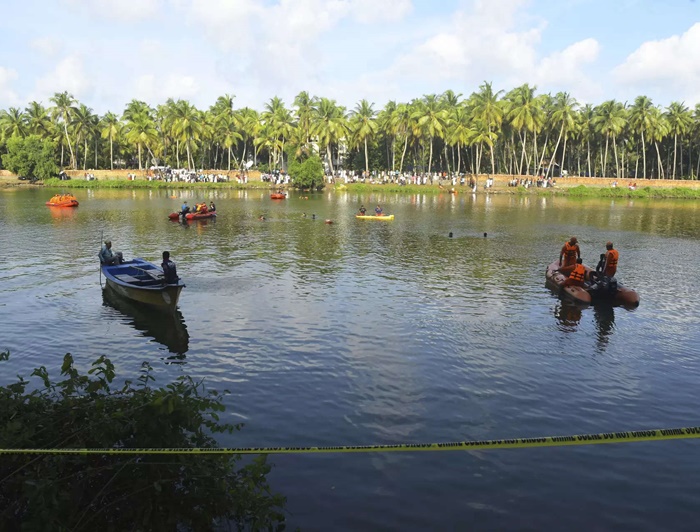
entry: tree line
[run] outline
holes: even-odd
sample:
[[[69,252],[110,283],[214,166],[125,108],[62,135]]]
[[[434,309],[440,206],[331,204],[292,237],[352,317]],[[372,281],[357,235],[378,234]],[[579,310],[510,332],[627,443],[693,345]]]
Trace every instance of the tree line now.
[[[564,169],[571,175],[653,178],[696,179],[700,171],[700,103],[692,111],[683,102],[673,102],[663,109],[645,96],[639,96],[630,104],[609,100],[597,105],[580,105],[569,93],[537,94],[536,87],[526,83],[507,92],[494,90],[491,83],[485,82],[467,98],[450,90],[440,94],[429,94],[405,103],[390,101],[381,109],[362,98],[351,111],[331,99],[300,92],[289,107],[278,97],[271,98],[260,112],[249,107],[235,108],[233,94],[221,95],[209,109],[202,111],[186,100],[170,99],[155,108],[140,100],[131,100],[120,115],[110,112],[100,116],[67,92],[55,93],[48,107],[34,100],[23,110],[13,107],[0,111],[0,152],[6,151],[9,139],[34,135],[53,143],[56,164],[63,168],[104,168],[164,165],[179,167],[230,170],[253,164],[265,171],[286,168],[291,158],[302,160],[310,154],[318,154],[331,174],[340,167],[351,170],[468,173],[504,173],[516,175],[558,175]]]

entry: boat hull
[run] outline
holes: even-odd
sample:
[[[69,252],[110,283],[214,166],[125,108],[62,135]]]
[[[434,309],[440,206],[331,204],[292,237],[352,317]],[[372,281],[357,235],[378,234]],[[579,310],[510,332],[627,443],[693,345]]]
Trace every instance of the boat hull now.
[[[394,216],[393,214],[391,215],[383,215],[379,216],[375,215],[355,215],[356,219],[377,220],[389,221],[394,220]]]
[[[76,200],[69,200],[71,201],[58,202],[54,202],[48,201],[47,200],[46,205],[52,207],[77,207],[80,203]]]
[[[185,216],[187,220],[192,220],[207,219],[211,218],[216,217],[216,212],[207,212],[205,213],[189,213]]]
[[[546,277],[546,285],[551,289],[557,291],[565,298],[581,304],[593,304],[601,302],[606,302],[621,306],[628,308],[636,308],[640,302],[640,296],[633,290],[617,282],[617,290],[613,292],[593,290],[588,283],[583,287],[575,286],[569,286],[563,287],[564,281],[568,278],[568,274],[559,271],[559,262],[556,261],[548,265],[545,275]],[[595,271],[584,265],[587,275]]]
[[[286,198],[286,194],[274,193],[270,195],[271,200],[272,199],[284,199]]]
[[[172,310],[176,308],[179,300],[180,293],[185,286],[183,282],[179,280],[176,284],[164,284],[162,279],[163,271],[159,267],[147,261],[137,258],[119,265],[102,266],[102,272],[105,276],[107,286],[113,290],[116,294],[133,301],[161,309]]]

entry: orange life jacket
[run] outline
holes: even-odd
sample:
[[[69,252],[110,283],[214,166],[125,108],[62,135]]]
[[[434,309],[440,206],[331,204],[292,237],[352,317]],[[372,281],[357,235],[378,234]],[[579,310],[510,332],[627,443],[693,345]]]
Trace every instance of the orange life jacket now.
[[[572,245],[567,241],[565,244],[565,248],[564,252],[568,260],[569,260],[573,259],[573,263],[577,257],[578,245],[576,244]]]
[[[616,272],[617,265],[619,257],[619,252],[614,249],[610,249],[606,254],[606,262],[605,275],[609,276],[613,276]]]
[[[582,285],[585,279],[585,271],[586,273],[585,267],[581,264],[576,264],[575,268],[571,273],[569,277],[570,279],[578,284]]]

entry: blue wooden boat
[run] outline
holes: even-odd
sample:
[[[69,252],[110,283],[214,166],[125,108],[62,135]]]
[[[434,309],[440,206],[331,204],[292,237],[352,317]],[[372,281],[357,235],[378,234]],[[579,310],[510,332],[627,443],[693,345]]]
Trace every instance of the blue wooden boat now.
[[[107,286],[123,297],[141,303],[168,310],[176,309],[180,294],[185,285],[180,278],[175,284],[165,284],[163,271],[159,266],[140,258],[136,258],[118,265],[101,265],[102,272],[105,276]]]

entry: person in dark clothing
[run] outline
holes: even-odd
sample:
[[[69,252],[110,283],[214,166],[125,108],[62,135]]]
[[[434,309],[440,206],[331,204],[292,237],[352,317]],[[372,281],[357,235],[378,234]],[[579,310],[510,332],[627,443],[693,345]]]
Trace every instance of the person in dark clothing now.
[[[177,284],[179,279],[177,275],[176,266],[174,262],[170,259],[170,255],[169,251],[164,251],[162,255],[163,259],[161,266],[163,270],[164,274],[164,280],[165,284]]]

